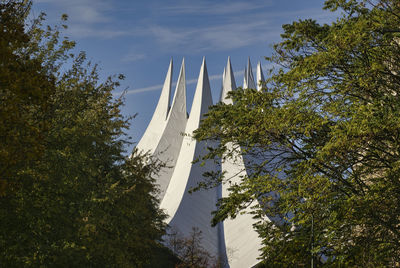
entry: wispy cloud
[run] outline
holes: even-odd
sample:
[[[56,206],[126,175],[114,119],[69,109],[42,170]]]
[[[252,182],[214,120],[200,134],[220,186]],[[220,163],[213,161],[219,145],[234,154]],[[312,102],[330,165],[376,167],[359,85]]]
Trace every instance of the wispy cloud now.
[[[157,85],[156,85],[145,87],[134,89],[129,90],[125,91],[125,93],[126,95],[142,93],[147,92],[155,91],[159,90],[164,86],[161,84]],[[115,92],[114,95],[120,95],[124,92]]]
[[[105,15],[106,11],[111,10],[112,6],[108,0],[70,0],[66,1],[48,0],[33,0],[34,4],[47,4],[47,6],[56,10],[60,10],[70,16],[74,20],[86,23],[96,23],[110,21],[110,16]]]
[[[125,54],[121,60],[123,62],[132,62],[144,59],[146,58],[146,55],[144,54],[138,53],[140,54],[132,53],[128,53],[126,56]]]
[[[53,10],[60,10],[69,16],[68,29],[65,33],[75,38],[95,37],[107,39],[108,38],[113,38],[133,34],[129,31],[126,31],[122,29],[116,29],[113,23],[115,22],[115,18],[111,15],[113,10],[113,6],[109,0],[71,0],[65,1],[43,0],[34,0],[34,3],[41,4],[45,4],[49,13],[48,15],[53,18],[53,20],[59,21],[59,18],[54,18]],[[57,14],[58,17],[61,14]]]
[[[200,2],[192,3],[183,2],[176,5],[161,8],[162,11],[167,12],[171,14],[191,14],[202,15],[206,14],[213,15],[223,15],[241,13],[259,9],[264,8],[271,5],[271,1],[264,1],[259,3],[237,2],[223,2]]]
[[[149,27],[150,31],[159,44],[163,44],[164,47],[169,50],[195,50],[200,51],[233,49],[247,46],[259,42],[266,42],[274,37],[279,36],[279,31],[269,25],[267,21],[251,21],[247,22],[242,22],[222,24],[215,26],[191,28],[187,29],[181,28],[162,26],[158,25]]]
[[[112,9],[112,5],[108,1],[102,0],[69,0],[67,1],[47,1],[47,2],[59,7],[62,10],[69,15],[74,22],[89,23],[100,23],[110,21],[112,17],[105,15],[106,11]]]
[[[247,3],[239,2],[223,11],[219,4],[214,4],[209,10],[202,4],[196,4],[173,7],[166,8],[166,11],[181,13],[189,13],[193,12],[193,18],[202,13],[225,12],[210,24],[205,20],[194,21],[186,24],[178,23],[160,23],[147,25],[148,33],[157,43],[162,49],[170,51],[183,51],[187,52],[194,51],[202,52],[204,51],[237,49],[260,43],[267,45],[272,40],[278,40],[282,30],[281,26],[282,20],[289,22],[301,18],[307,18],[311,17],[326,22],[335,16],[331,13],[327,12],[321,12],[319,7],[293,11],[272,11],[267,8],[256,8],[262,5],[248,5]],[[240,9],[246,9],[241,14],[233,16],[233,14],[240,11]],[[186,20],[191,20],[190,15],[189,18],[185,17]],[[179,18],[180,14],[175,15]]]
[[[71,24],[67,30],[67,34],[72,36],[76,38],[78,37],[81,38],[86,38],[95,37],[104,39],[115,38],[117,37],[130,35],[130,33],[126,31],[122,30],[106,29],[99,29],[98,27],[90,26],[84,26],[76,24]]]
[[[117,14],[126,10],[121,11],[121,7],[110,0],[71,0],[67,1],[43,0],[33,1],[58,8],[56,10],[62,10],[70,16],[69,28],[67,34],[75,38],[98,38],[105,39],[125,37],[136,37],[135,41],[139,45],[146,43],[151,45],[155,49],[171,52],[184,52],[222,50],[236,49],[259,43],[267,43],[271,40],[276,40],[281,32],[281,28],[277,18],[285,18],[289,22],[298,17],[305,16],[316,18],[324,18],[328,12],[321,12],[320,8],[291,11],[274,11],[269,8],[272,4],[272,0],[257,0],[250,3],[242,1],[199,1],[195,2],[181,1],[172,5],[160,5],[151,10],[155,13],[152,13],[145,9],[136,8],[129,12],[143,12],[132,17],[123,24]],[[125,61],[139,60],[134,57],[130,60],[126,59]],[[116,24],[117,20],[120,24]]]

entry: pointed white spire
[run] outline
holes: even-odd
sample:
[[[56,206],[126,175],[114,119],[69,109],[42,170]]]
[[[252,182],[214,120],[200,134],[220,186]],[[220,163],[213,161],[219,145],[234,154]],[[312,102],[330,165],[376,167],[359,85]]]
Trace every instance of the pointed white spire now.
[[[246,67],[245,70],[244,79],[243,88],[245,89],[247,88],[256,89],[256,85],[255,85],[253,73],[251,64],[250,60],[250,56],[248,59],[247,69]]]
[[[176,110],[177,111],[184,113],[186,116],[186,87],[185,66],[185,62],[184,58],[183,58],[179,75],[176,87],[172,104],[171,109],[171,111]],[[169,113],[171,116],[171,112]]]
[[[156,147],[157,146],[163,132],[166,123],[166,119],[168,115],[168,110],[170,102],[170,98],[172,78],[173,61],[171,59],[168,70],[159,100],[151,120],[146,130],[138,144],[137,147],[140,151],[148,152],[151,154],[153,154]]]
[[[191,134],[194,130],[198,128],[200,121],[203,117],[203,115],[207,112],[209,107],[213,104],[208,74],[206,65],[205,56],[202,62],[202,64],[199,75],[195,93],[193,100],[192,106],[188,122],[189,129],[186,129],[186,133]]]
[[[262,88],[262,83],[265,82],[265,81],[262,69],[261,64],[262,63],[258,62],[257,67],[257,89],[259,92]]]
[[[176,87],[172,104],[166,121],[167,121],[160,140],[154,152],[155,157],[167,165],[167,167],[161,169],[156,176],[156,181],[159,186],[159,193],[158,197],[161,201],[164,196],[171,179],[178,156],[182,145],[183,137],[182,133],[185,131],[187,120],[186,97],[185,63],[184,59],[183,59]]]
[[[236,85],[234,75],[231,64],[230,57],[228,57],[227,66],[226,64],[225,71],[223,79],[223,84],[221,93],[221,97],[220,101],[226,104],[232,104],[232,100],[230,99],[226,99],[228,92],[235,90],[236,90]]]
[[[170,101],[171,88],[172,78],[173,62],[172,58],[171,58],[169,66],[160,97],[158,104],[156,108],[155,112],[155,114],[159,108],[160,111],[160,116],[165,119],[167,118]]]
[[[185,131],[186,136],[184,137],[177,162],[170,182],[164,197],[159,206],[165,210],[169,217],[165,222],[171,226],[175,227],[185,236],[189,235],[193,227],[197,227],[202,231],[203,235],[202,246],[213,255],[219,256],[219,244],[218,227],[210,227],[212,215],[209,212],[216,210],[217,192],[217,188],[206,190],[197,191],[191,194],[187,192],[202,180],[202,174],[207,171],[216,171],[216,167],[213,161],[207,161],[203,164],[199,162],[193,163],[196,158],[207,153],[207,146],[214,146],[204,141],[198,142],[191,137],[193,131],[197,129],[203,116],[207,112],[209,107],[213,104],[205,60],[204,58],[201,68],[190,114]]]
[[[251,214],[238,214],[235,219],[225,219],[223,224],[225,249],[234,250],[229,259],[229,267],[233,268],[246,267],[253,267],[259,262],[257,258],[259,255],[258,250],[262,244],[257,232],[253,229],[253,224],[257,221],[253,219]],[[226,197],[230,194],[229,189],[230,185],[240,184],[243,177],[247,175],[246,169],[239,145],[234,146],[234,143],[230,142],[225,145],[230,154],[224,153],[221,160],[221,170],[228,182],[222,184],[222,197]],[[228,58],[225,77],[223,81],[223,89],[221,95],[226,96],[231,91],[236,89],[235,82],[231,65],[230,58]],[[252,68],[249,60],[247,68],[245,70],[244,88],[255,88],[252,73]],[[226,104],[233,104],[231,99],[224,98],[222,101]]]

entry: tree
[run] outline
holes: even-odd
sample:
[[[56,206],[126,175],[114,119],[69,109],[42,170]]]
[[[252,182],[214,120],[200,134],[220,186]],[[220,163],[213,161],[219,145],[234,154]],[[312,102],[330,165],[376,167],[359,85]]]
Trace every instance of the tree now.
[[[265,265],[307,265],[311,262],[318,264],[369,267],[393,265],[400,262],[400,182],[399,161],[400,147],[398,141],[400,130],[400,60],[400,4],[393,0],[360,1],[352,0],[327,0],[324,8],[333,11],[341,10],[341,15],[333,23],[321,25],[313,20],[301,20],[283,26],[282,41],[274,46],[274,54],[267,59],[278,66],[270,73],[262,91],[239,89],[231,94],[234,105],[218,104],[212,108],[195,135],[198,140],[215,139],[220,141],[219,147],[203,157],[222,157],[229,154],[226,144],[232,142],[240,147],[250,160],[248,164],[249,174],[240,184],[231,187],[229,197],[221,199],[215,217],[215,222],[234,215],[253,200],[258,200],[260,204],[257,211],[260,222],[256,228],[263,239],[262,258]],[[270,223],[266,217],[283,219]],[[214,177],[217,182],[224,183],[224,177]]]
[[[2,164],[0,168],[0,195],[5,195],[6,191],[12,189],[15,182],[12,178],[20,167],[38,159],[43,153],[42,133],[46,130],[46,121],[43,114],[48,110],[49,98],[54,92],[54,77],[46,73],[39,59],[31,57],[22,51],[30,44],[30,38],[24,30],[24,20],[29,12],[29,5],[22,5],[13,1],[1,1],[0,8],[1,15],[0,20],[0,56],[1,60],[0,69],[1,92],[0,124],[0,160]]]
[[[182,237],[182,235],[178,229],[171,229],[166,240],[167,246],[172,250],[173,254],[179,258],[180,262],[176,264],[175,268],[176,267],[204,268],[207,267],[223,267],[219,260],[214,256],[211,255],[207,250],[203,248],[201,244],[202,238],[202,232],[197,227],[193,227],[188,237]]]
[[[61,42],[60,31],[65,25],[43,27],[44,14],[40,16],[28,26],[26,20],[31,4],[26,1],[11,0],[0,2],[0,51],[1,55],[0,114],[0,133],[5,136],[0,141],[1,194],[0,199],[0,264],[9,267],[38,266],[71,267],[100,267],[104,266],[135,267],[145,266],[162,247],[160,241],[165,232],[164,214],[158,207],[157,190],[153,176],[162,165],[136,153],[134,157],[126,158],[124,148],[129,143],[124,134],[130,119],[122,116],[120,110],[123,100],[113,98],[112,93],[124,76],[110,77],[104,82],[100,82],[96,66],[86,61],[85,52],[74,55],[69,51],[76,44],[65,37]]]

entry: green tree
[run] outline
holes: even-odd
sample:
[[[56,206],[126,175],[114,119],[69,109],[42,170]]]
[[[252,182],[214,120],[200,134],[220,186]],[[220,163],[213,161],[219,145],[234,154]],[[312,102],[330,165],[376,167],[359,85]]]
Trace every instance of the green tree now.
[[[101,83],[95,66],[86,61],[85,52],[74,56],[69,50],[74,47],[74,42],[60,38],[60,30],[67,26],[43,27],[43,14],[27,27],[26,20],[31,4],[26,1],[11,0],[0,2],[1,48],[0,123],[0,163],[2,184],[0,202],[0,264],[7,267],[42,266],[49,267],[142,267],[149,263],[154,254],[163,250],[159,243],[165,230],[164,215],[158,207],[158,201],[155,195],[157,191],[152,175],[162,166],[142,155],[126,158],[124,149],[128,143],[124,133],[131,119],[122,117],[120,110],[123,100],[113,98],[112,92],[118,85],[123,76],[109,78]]]
[[[16,182],[13,178],[19,168],[40,158],[43,152],[43,134],[47,126],[44,115],[48,110],[49,99],[55,89],[54,85],[55,81],[54,77],[46,73],[39,59],[30,56],[23,51],[30,45],[30,37],[25,31],[24,21],[29,11],[29,5],[22,5],[13,1],[0,1],[0,29],[1,33],[0,38],[0,99],[0,163],[0,195],[5,195],[6,191],[13,189]]]
[[[229,197],[220,200],[219,209],[215,215],[215,222],[236,214],[251,200],[261,201],[256,211],[260,221],[256,228],[263,239],[262,258],[265,265],[307,266],[312,262],[316,264],[370,267],[393,265],[400,262],[400,157],[399,137],[400,133],[400,26],[400,3],[394,0],[327,0],[323,8],[341,13],[335,22],[322,25],[311,19],[298,21],[283,26],[282,41],[274,46],[274,54],[267,59],[278,66],[270,73],[262,91],[239,89],[231,94],[234,105],[218,104],[212,108],[196,134],[197,140],[214,139],[220,141],[220,146],[204,157],[222,157],[228,155],[226,143],[236,143],[252,161],[248,164],[249,174],[240,184],[231,186]],[[214,178],[216,183],[224,183],[223,175]],[[267,216],[282,221],[269,222]]]

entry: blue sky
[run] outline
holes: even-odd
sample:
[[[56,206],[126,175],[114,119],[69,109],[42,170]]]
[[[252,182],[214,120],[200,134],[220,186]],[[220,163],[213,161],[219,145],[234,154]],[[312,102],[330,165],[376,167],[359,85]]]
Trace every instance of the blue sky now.
[[[219,1],[191,0],[117,0],[34,0],[33,15],[38,15],[41,10],[47,14],[47,22],[52,25],[60,21],[61,14],[65,13],[69,15],[69,29],[64,33],[77,43],[77,49],[86,51],[89,59],[101,66],[100,75],[104,78],[109,75],[123,73],[127,78],[114,94],[118,95],[127,87],[126,104],[122,111],[126,115],[139,114],[133,121],[129,134],[135,142],[139,140],[151,118],[153,110],[157,103],[166,74],[170,58],[174,60],[174,81],[176,81],[182,59],[185,58],[187,86],[187,99],[189,111],[202,59],[205,55],[212,89],[214,104],[220,95],[222,72],[230,55],[237,85],[241,86],[243,82],[243,70],[249,56],[254,70],[257,62],[261,61],[265,73],[269,63],[263,59],[272,53],[271,45],[279,42],[283,24],[300,19],[312,18],[322,23],[328,22],[335,18],[335,14],[322,10],[324,0],[255,0],[251,1],[223,0]]]

